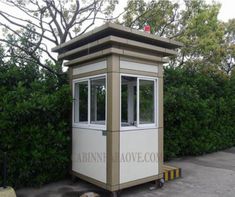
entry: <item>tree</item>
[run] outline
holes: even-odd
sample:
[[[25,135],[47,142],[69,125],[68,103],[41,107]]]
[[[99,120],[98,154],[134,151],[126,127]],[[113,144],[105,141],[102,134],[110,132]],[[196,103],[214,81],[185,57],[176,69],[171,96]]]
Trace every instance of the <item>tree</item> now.
[[[232,71],[235,67],[235,19],[231,19],[226,23],[224,23],[225,27],[225,41],[223,49],[224,49],[224,58],[222,62],[221,69],[225,71],[227,74],[231,74]]]
[[[222,48],[224,37],[224,30],[223,25],[217,18],[220,8],[220,4],[215,3],[209,4],[204,1],[206,0],[184,0],[184,7],[182,7],[177,3],[173,3],[168,0],[154,0],[147,3],[143,0],[130,0],[126,9],[126,13],[124,16],[124,25],[137,28],[138,29],[143,29],[143,27],[147,22],[151,27],[151,33],[169,38],[173,38],[183,43],[185,45],[179,51],[177,58],[173,58],[170,64],[172,67],[186,65],[201,67],[210,66],[219,67],[223,58],[223,52]]]
[[[54,63],[60,65],[60,70],[54,71],[59,76],[62,72],[62,62],[58,62],[50,52],[50,47],[59,45],[74,37],[82,34],[88,30],[94,24],[97,19],[108,20],[112,19],[112,12],[115,8],[115,6],[118,2],[118,0],[91,0],[87,1],[81,0],[57,0],[59,1],[51,0],[44,0],[40,1],[36,0],[24,0],[26,1],[18,0],[1,0],[1,3],[11,7],[18,11],[14,13],[6,12],[4,8],[0,9],[0,26],[4,28],[4,32],[11,35],[14,40],[21,40],[25,39],[24,33],[31,34],[30,39],[24,40],[25,46],[29,46],[29,48],[23,48],[16,42],[9,42],[9,39],[0,39],[0,42],[3,42],[10,46],[15,50],[20,50],[24,55],[22,59],[26,56],[30,58],[42,67],[48,69],[51,73],[53,70],[46,62],[42,61],[42,53],[43,55],[43,59],[48,59]],[[16,53],[18,59],[20,58],[19,53]],[[12,52],[11,55],[16,54]]]
[[[177,3],[173,3],[170,1],[161,0],[157,1],[151,1],[147,3],[143,0],[130,0],[128,3],[126,9],[125,7],[126,12],[123,18],[124,18],[124,25],[130,27],[138,29],[143,29],[145,25],[145,24],[149,24],[151,27],[151,33],[161,36],[170,37],[176,34],[172,31],[174,31],[176,24],[177,19],[178,21],[179,15],[179,6]]]

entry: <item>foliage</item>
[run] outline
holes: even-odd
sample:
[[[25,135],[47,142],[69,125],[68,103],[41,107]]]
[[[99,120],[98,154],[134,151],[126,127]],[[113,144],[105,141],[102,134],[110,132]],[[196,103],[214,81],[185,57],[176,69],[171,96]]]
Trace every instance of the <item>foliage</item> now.
[[[23,186],[37,186],[52,181],[64,178],[67,172],[69,161],[69,136],[68,132],[69,128],[70,106],[71,100],[69,96],[70,92],[68,85],[63,85],[59,84],[56,77],[51,73],[43,69],[29,61],[19,65],[14,64],[12,59],[0,64],[0,118],[0,148],[8,153],[8,184],[18,187]],[[1,153],[0,155],[0,163],[2,163]]]
[[[229,78],[217,70],[198,70],[192,67],[188,68],[165,68],[164,101],[164,115],[165,113],[164,124],[165,129],[164,136],[165,159],[168,159],[173,157],[189,155],[197,155],[211,152],[231,147],[235,145],[235,115],[234,117],[235,105],[235,79],[234,74]]]
[[[124,20],[124,25],[132,28],[143,29],[144,25],[149,24],[151,27],[151,33],[169,38],[173,38],[183,43],[184,45],[179,51],[176,57],[172,58],[170,65],[174,67],[179,66],[210,67],[218,68],[225,71],[228,75],[234,67],[234,21],[232,20],[227,23],[224,23],[218,20],[218,15],[220,8],[220,4],[213,2],[209,4],[204,0],[186,0],[182,1],[183,6],[178,3],[174,3],[168,0],[155,0],[151,1],[137,0],[129,0],[126,8],[126,12],[123,18]]]
[[[143,29],[146,24],[150,25],[151,27],[151,32],[152,34],[156,34],[160,36],[165,36],[169,37],[175,34],[176,24],[175,20],[179,18],[179,6],[177,3],[173,3],[167,0],[163,0],[155,1],[157,0],[147,2],[143,0],[129,0],[126,8],[126,12],[123,18],[124,20],[124,25],[130,27],[139,29]]]
[[[231,74],[232,71],[235,66],[235,19],[231,19],[226,23],[224,23],[225,29],[225,42],[223,48],[222,46],[224,54],[224,58],[221,65],[221,69],[225,71],[227,74]]]

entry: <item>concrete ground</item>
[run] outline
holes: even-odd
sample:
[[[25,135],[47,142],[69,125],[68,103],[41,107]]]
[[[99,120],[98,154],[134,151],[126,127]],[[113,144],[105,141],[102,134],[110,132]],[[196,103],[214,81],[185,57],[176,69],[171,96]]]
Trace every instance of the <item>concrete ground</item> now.
[[[149,183],[126,189],[120,192],[122,197],[197,197],[235,197],[235,147],[230,149],[198,157],[191,157],[179,159],[170,162],[168,164],[182,168],[182,178],[165,183],[164,187],[160,189],[153,189],[154,183]],[[74,184],[70,181],[63,181],[47,185],[41,188],[35,189],[30,188],[18,190],[17,193],[17,197],[78,197],[85,191],[94,191],[101,194],[101,196],[110,196],[105,191],[83,181],[80,180]]]

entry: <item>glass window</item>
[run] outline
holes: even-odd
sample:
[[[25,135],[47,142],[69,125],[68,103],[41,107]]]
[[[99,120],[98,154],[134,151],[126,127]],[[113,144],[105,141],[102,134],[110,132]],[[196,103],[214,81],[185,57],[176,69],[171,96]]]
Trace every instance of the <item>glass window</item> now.
[[[140,79],[139,82],[139,124],[147,124],[154,123],[154,97],[155,93],[154,88],[154,81]]]
[[[91,117],[91,124],[97,124],[104,125],[105,123],[105,107],[106,95],[105,97],[106,91],[105,78],[100,78],[96,79],[91,79],[91,109],[90,107],[91,113],[90,111]]]
[[[85,82],[79,82],[75,84],[75,90],[74,113],[74,122],[77,123],[79,123],[78,122],[87,124],[88,122],[88,81],[83,81]]]
[[[121,96],[121,122],[122,120],[121,126],[125,127],[128,126],[136,126],[137,114],[137,78],[135,77],[122,76],[121,83],[121,91],[122,89]]]
[[[156,98],[155,86],[156,86],[155,80],[136,77],[124,76],[122,76],[121,79],[121,126],[124,127],[137,126],[141,125],[154,124],[155,122],[156,115],[155,110],[155,103],[157,103]]]
[[[93,77],[88,79],[84,81],[78,82],[74,84],[74,103],[73,107],[74,117],[74,123],[83,124],[89,124],[87,125],[94,124],[105,125],[106,115],[106,78],[104,77],[95,78]]]

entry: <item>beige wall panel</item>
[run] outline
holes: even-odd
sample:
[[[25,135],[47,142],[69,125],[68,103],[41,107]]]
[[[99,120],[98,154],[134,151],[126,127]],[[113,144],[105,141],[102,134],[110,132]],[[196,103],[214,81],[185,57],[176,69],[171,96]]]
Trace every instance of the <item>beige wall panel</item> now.
[[[106,74],[107,73],[107,69],[101,69],[103,70],[99,70],[86,73],[75,75],[72,76],[72,79],[76,79],[81,78],[92,76],[102,74]]]
[[[121,60],[120,63],[120,68],[125,69],[135,70],[139,71],[158,73],[158,66],[152,65],[145,63],[141,63],[126,61]]]
[[[158,129],[154,128],[153,129],[145,130],[137,129],[139,130],[131,130],[120,132],[120,160],[121,158],[120,165],[120,183],[126,183],[135,180],[146,178],[152,176],[158,175],[159,170],[158,169],[159,164],[158,157]]]
[[[120,134],[119,132],[115,132],[107,131],[107,184],[110,186],[118,185],[119,183],[119,150],[120,138]]]
[[[106,183],[107,183],[107,167],[106,158],[105,158],[107,154],[107,143],[106,136],[104,136],[102,130],[89,129],[85,128],[77,128],[73,127],[72,132],[72,169],[73,171],[90,177],[101,182]],[[91,158],[95,156],[96,161]],[[89,155],[92,154],[93,156]]]
[[[108,69],[107,78],[107,131],[107,186],[109,190],[113,191],[118,189],[117,186],[119,183],[119,150],[120,132],[119,134],[120,126],[120,75],[119,70],[120,66],[119,59],[119,55],[115,54],[113,54],[107,58],[107,71]]]
[[[157,66],[162,65],[160,63],[153,61],[140,59],[136,57],[137,58],[133,58],[125,56],[120,56],[120,61],[127,61],[139,63],[153,65]]]
[[[120,59],[118,54],[112,54],[114,55],[110,55],[107,59],[107,72],[120,72]]]
[[[158,149],[159,165],[159,174],[162,174],[163,172],[163,167],[164,153],[163,148],[164,148],[163,146],[164,142],[164,138],[163,136],[164,132],[163,128],[159,128],[158,131]]]
[[[125,56],[120,56],[120,61],[122,61],[134,63],[145,64],[155,66],[157,67],[157,73],[150,70],[150,72],[146,72],[148,71],[145,69],[143,71],[133,70],[133,69],[131,70],[129,66],[126,70],[126,68],[120,68],[120,72],[122,73],[131,74],[147,76],[154,77],[161,77],[164,75],[162,74],[163,66],[162,68],[163,64],[155,61],[145,60],[137,58],[133,58]]]
[[[73,75],[83,74],[86,73],[99,70],[106,69],[107,67],[107,61],[99,61],[101,62],[92,63],[88,65],[83,66],[76,68],[73,69]]]
[[[107,115],[107,130],[112,131],[116,131],[120,130],[120,73],[113,73],[113,72],[107,74]]]
[[[151,77],[158,77],[158,73],[151,72],[153,73],[149,72],[139,71],[127,69],[120,69],[120,73],[125,74],[139,75]]]
[[[159,77],[163,77],[163,64],[160,64],[158,70],[158,75]]]
[[[76,65],[71,66],[75,69],[83,66],[84,66],[96,63],[103,61],[106,61],[108,59],[105,57],[101,58],[100,58],[93,60],[88,61],[90,62],[80,63]]]

